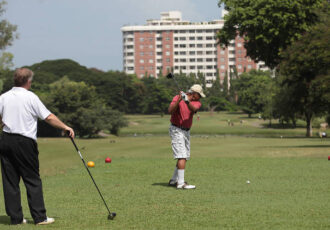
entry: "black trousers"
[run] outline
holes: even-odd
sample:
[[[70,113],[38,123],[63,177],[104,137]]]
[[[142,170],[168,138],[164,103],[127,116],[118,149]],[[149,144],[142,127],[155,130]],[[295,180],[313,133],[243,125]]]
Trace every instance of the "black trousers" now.
[[[42,187],[42,182],[40,178],[39,169],[38,148],[35,140],[16,134],[10,134],[3,132],[2,136],[2,140],[0,144],[1,168],[5,205],[7,215],[10,216],[12,224],[19,224],[23,221],[23,216],[21,202],[21,194],[19,184],[21,178],[22,178],[26,188],[29,207],[31,215],[35,223],[43,222],[47,217],[44,203]]]

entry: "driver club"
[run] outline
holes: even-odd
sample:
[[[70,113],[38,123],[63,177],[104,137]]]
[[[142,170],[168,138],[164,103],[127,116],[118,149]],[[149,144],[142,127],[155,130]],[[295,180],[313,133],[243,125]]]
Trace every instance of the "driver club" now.
[[[175,78],[173,72],[172,74],[171,72],[167,74],[166,78],[171,79],[173,79],[178,89],[178,91],[182,91],[179,87],[179,86]]]
[[[80,157],[83,163],[91,178],[99,194],[102,199],[104,204],[106,207],[109,214],[108,217],[109,220],[113,220],[115,218],[116,214],[115,212],[110,212],[110,210],[105,201],[97,185],[88,168],[86,165],[86,164],[73,138],[69,136],[72,142]]]

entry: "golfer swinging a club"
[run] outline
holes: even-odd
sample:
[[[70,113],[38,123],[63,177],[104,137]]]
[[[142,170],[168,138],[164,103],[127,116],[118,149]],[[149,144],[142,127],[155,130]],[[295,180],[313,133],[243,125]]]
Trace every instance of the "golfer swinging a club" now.
[[[169,129],[169,133],[171,137],[171,142],[173,153],[173,158],[178,160],[172,177],[169,182],[169,186],[175,186],[179,189],[193,189],[197,186],[186,183],[184,179],[184,174],[186,163],[186,161],[190,159],[190,129],[192,125],[193,115],[200,109],[201,105],[200,98],[205,96],[203,90],[201,86],[197,84],[194,84],[187,93],[181,91],[180,94],[175,96],[170,104],[168,111],[171,115],[171,124]]]
[[[49,111],[35,94],[29,90],[32,84],[33,72],[26,68],[18,68],[14,74],[14,83],[15,87],[0,96],[0,119],[3,124],[2,140],[0,142],[0,151],[2,178],[4,196],[6,213],[10,218],[12,225],[23,224],[27,222],[23,215],[21,204],[21,194],[19,184],[21,177],[26,187],[28,201],[30,212],[35,224],[40,225],[50,224],[54,222],[54,218],[47,217],[43,198],[42,183],[39,173],[39,165],[37,139],[37,122],[39,118],[45,121],[54,127],[68,132],[70,137],[74,138],[74,130],[62,122],[53,114]]]

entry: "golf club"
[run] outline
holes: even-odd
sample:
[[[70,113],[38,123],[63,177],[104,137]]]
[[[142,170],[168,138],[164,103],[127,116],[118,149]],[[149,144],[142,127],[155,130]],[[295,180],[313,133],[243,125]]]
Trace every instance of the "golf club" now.
[[[86,164],[73,138],[69,136],[72,142],[80,157],[83,163],[91,178],[97,190],[103,201],[105,206],[106,206],[107,209],[109,214],[108,217],[109,220],[113,220],[115,218],[116,214],[117,213],[113,212],[111,213],[109,208],[106,203],[97,185],[88,168],[86,165]]]
[[[178,91],[182,91],[179,87],[179,86],[175,78],[173,72],[172,74],[171,72],[167,74],[166,78],[171,79],[173,79],[178,89]]]

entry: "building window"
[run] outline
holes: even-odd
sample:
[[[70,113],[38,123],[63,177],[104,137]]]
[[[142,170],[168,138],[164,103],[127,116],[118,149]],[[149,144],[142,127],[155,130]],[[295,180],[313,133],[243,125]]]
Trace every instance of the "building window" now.
[[[220,67],[221,69],[225,69],[225,65],[221,65]]]
[[[140,56],[144,56],[144,52],[140,52]]]
[[[140,49],[144,49],[144,45],[140,45]]]
[[[141,43],[142,42],[144,41],[144,38],[143,37],[139,39]]]
[[[189,40],[195,40],[195,37],[189,37]]]
[[[249,64],[248,66],[247,64],[247,68],[250,69],[253,67]]]
[[[167,55],[165,56],[170,56],[170,52],[168,51],[167,50],[165,54]]]
[[[166,62],[169,63],[170,63],[170,58],[166,58]]]
[[[149,48],[152,49],[153,47],[153,45],[149,45]]]
[[[242,43],[237,43],[237,47],[242,47]]]
[[[169,49],[170,47],[171,46],[167,44],[166,47],[167,48]]]
[[[191,51],[190,50],[189,55],[195,55],[195,51]]]
[[[168,41],[170,40],[170,37],[166,37],[165,40]]]
[[[144,63],[144,60],[142,59],[140,59],[140,63]]]
[[[144,66],[140,66],[140,70],[144,70]]]
[[[153,59],[149,59],[149,63],[154,63]]]
[[[194,48],[195,46],[195,44],[189,44],[190,49],[191,48]]]
[[[238,65],[237,67],[238,69],[242,69],[242,65]]]

